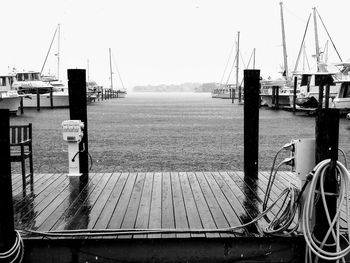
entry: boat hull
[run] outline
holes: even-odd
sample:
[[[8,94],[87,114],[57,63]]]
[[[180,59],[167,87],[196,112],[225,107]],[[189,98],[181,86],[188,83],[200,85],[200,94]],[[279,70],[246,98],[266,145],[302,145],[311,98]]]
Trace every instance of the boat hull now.
[[[53,107],[56,108],[68,108],[69,106],[69,98],[68,93],[62,92],[53,92]],[[37,95],[35,94],[31,94],[26,96],[23,98],[23,107],[28,108],[36,108],[37,106]],[[40,94],[40,107],[45,108],[50,108],[51,106],[50,95],[51,94],[48,93],[44,94]]]
[[[20,105],[21,97],[17,96],[18,97],[8,97],[0,98],[0,109],[9,109],[10,113],[17,113],[18,109]]]
[[[270,107],[274,106],[273,102],[272,101],[272,95],[264,95],[262,94],[260,95],[261,99],[261,104],[262,106],[266,106]],[[289,106],[290,104],[290,97],[289,95],[283,96],[280,95],[278,98],[279,104],[279,106]]]
[[[126,96],[126,92],[117,92],[117,98],[125,98]]]

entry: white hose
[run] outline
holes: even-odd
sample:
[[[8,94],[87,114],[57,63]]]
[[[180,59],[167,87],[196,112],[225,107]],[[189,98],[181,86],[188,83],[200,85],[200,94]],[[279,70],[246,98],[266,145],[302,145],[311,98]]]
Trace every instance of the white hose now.
[[[21,237],[20,233],[18,231],[14,231],[16,232],[16,238],[13,246],[7,251],[6,252],[0,253],[0,261],[8,262],[12,263],[17,262],[22,262],[24,253],[24,247],[23,240]]]
[[[343,164],[338,161],[336,165],[336,171],[339,176],[339,194],[337,197],[337,204],[336,213],[333,218],[331,218],[326,203],[326,196],[331,194],[324,191],[324,182],[326,171],[330,166],[331,161],[328,159],[319,163],[314,169],[314,177],[309,185],[309,189],[304,206],[303,217],[303,221],[302,219],[304,237],[307,244],[307,250],[305,254],[306,261],[311,258],[311,252],[316,255],[316,259],[319,258],[327,260],[337,261],[344,258],[350,251],[350,244],[349,240],[350,234],[350,222],[349,211],[348,192],[350,181],[350,174]],[[317,202],[322,202],[328,223],[329,227],[323,240],[317,240],[313,233],[313,228],[312,224],[315,213],[315,201],[318,194],[319,196]],[[347,236],[340,233],[340,215],[341,209],[345,202],[346,206]],[[326,242],[331,235],[336,243],[336,252],[325,251],[325,247],[330,246]],[[341,248],[340,244],[345,244],[346,248]],[[318,184],[320,189],[316,190]]]

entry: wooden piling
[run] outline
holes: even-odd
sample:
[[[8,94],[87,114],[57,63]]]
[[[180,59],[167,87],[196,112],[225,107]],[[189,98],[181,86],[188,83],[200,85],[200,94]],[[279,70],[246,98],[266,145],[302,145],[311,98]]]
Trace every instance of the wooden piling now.
[[[325,94],[325,107],[326,109],[329,108],[329,104],[330,92],[330,85],[328,84],[326,85]]]
[[[274,87],[276,88],[275,93],[275,100],[276,104],[275,105],[275,109],[278,110],[279,108],[279,86]]]
[[[20,104],[20,113],[23,114],[24,113],[23,106],[23,97],[21,97]]]
[[[50,90],[50,108],[53,109],[53,91],[51,87]]]
[[[79,145],[79,151],[81,151],[79,155],[80,165],[80,171],[83,175],[81,177],[81,182],[87,182],[88,178],[88,134],[87,111],[87,105],[86,82],[86,71],[83,69],[68,69],[68,85],[69,97],[70,119],[73,120],[80,120],[84,123],[83,136],[82,140]]]
[[[319,86],[319,93],[318,104],[318,108],[319,110],[322,109],[323,105],[323,100],[324,86],[325,85],[321,84]]]
[[[293,95],[293,112],[295,115],[296,110],[296,106],[297,90],[297,76],[295,76],[294,79]]]
[[[15,240],[13,207],[12,194],[11,172],[10,153],[10,131],[9,124],[10,126],[9,109],[0,109],[0,173],[0,240],[0,252],[2,253],[9,250],[13,245]]]
[[[244,70],[244,171],[245,177],[254,178],[258,178],[258,149],[259,127],[259,109],[260,99],[259,92],[260,70]]]
[[[36,89],[37,93],[36,91],[37,101],[37,111],[40,111],[40,95],[39,88]]]
[[[333,220],[336,213],[338,188],[336,170],[336,162],[338,159],[339,126],[339,109],[318,109],[316,115],[316,164],[326,159],[331,159],[331,164],[325,177],[324,186],[325,193],[334,193],[334,195],[326,195],[326,202],[331,220]],[[329,228],[329,224],[326,215],[324,211],[323,202],[320,201],[316,203],[316,220],[314,230],[315,237],[319,240],[323,240],[326,233]],[[330,252],[335,252],[335,246],[324,246]],[[333,244],[334,242],[332,235],[327,241],[328,244]]]

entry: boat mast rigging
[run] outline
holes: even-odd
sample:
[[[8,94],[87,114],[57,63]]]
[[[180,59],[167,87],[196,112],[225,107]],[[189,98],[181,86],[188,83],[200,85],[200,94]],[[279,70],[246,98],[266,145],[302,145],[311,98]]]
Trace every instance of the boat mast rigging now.
[[[113,91],[113,76],[112,78],[113,74],[112,69],[111,54],[111,48],[109,48],[109,60],[110,64],[109,62],[110,66],[110,74],[111,88]]]
[[[283,4],[284,3],[280,2],[280,10],[281,18],[282,36],[283,50],[284,66],[284,70],[283,74],[285,77],[287,79],[289,75],[288,69],[287,56],[286,42],[285,35],[284,18],[283,13]]]

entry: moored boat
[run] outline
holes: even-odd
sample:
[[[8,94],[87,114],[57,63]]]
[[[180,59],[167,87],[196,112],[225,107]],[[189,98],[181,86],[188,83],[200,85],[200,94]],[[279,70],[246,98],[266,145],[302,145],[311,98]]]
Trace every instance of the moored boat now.
[[[14,76],[7,75],[3,75],[5,76],[0,76],[0,109],[9,109],[10,113],[16,114],[20,105],[21,97],[16,90],[12,89],[13,77]]]

